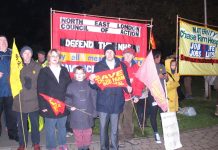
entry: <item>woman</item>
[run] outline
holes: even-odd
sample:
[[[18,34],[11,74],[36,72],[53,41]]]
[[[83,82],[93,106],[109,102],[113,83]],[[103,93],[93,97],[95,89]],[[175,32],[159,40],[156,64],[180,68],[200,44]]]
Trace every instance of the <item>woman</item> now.
[[[42,69],[41,70],[39,74],[38,81],[38,87],[37,87],[39,98],[40,114],[45,118],[45,122],[46,144],[46,149],[51,150],[56,149],[57,145],[56,141],[58,141],[59,149],[62,150],[67,150],[66,141],[66,128],[65,126],[67,118],[68,113],[66,108],[63,113],[57,113],[59,114],[54,113],[54,112],[51,106],[40,94],[44,94],[50,97],[57,99],[61,101],[64,101],[67,87],[71,80],[68,72],[66,68],[61,66],[60,61],[60,52],[55,49],[53,49],[48,52],[47,58],[48,62],[48,66]],[[55,132],[56,131],[59,133],[55,134]]]
[[[28,46],[24,46],[21,50],[20,54],[23,60],[23,67],[20,73],[20,77],[22,85],[22,89],[20,95],[15,97],[15,99],[13,102],[13,108],[12,108],[17,114],[18,133],[19,137],[19,148],[16,150],[24,150],[26,146],[27,148],[28,138],[28,133],[27,120],[28,116],[29,116],[31,123],[32,130],[31,133],[31,137],[32,143],[34,150],[40,150],[40,146],[39,145],[40,141],[39,124],[39,109],[37,93],[37,80],[41,67],[33,60],[32,59],[33,53],[32,49]],[[24,130],[24,135],[23,133]]]

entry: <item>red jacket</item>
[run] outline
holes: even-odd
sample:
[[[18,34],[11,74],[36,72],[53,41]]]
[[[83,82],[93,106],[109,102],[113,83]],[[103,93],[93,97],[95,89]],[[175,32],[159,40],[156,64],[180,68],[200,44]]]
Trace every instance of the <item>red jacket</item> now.
[[[140,82],[139,79],[135,77],[135,74],[139,68],[138,64],[137,64],[133,61],[132,65],[131,66],[128,62],[124,61],[124,63],[125,63],[127,67],[127,71],[130,79],[132,88],[133,90],[131,94],[128,94],[125,92],[124,91],[125,101],[129,101],[131,97],[135,96],[140,97],[141,97],[142,93],[143,90],[145,86],[143,82],[142,84],[141,80]]]

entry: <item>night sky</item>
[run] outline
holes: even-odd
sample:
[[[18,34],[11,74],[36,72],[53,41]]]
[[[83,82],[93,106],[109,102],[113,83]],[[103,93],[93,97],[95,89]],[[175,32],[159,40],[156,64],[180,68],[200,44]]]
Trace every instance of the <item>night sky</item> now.
[[[204,22],[203,0],[129,0],[124,0],[120,1],[116,0],[6,0],[1,2],[0,7],[0,33],[7,36],[10,48],[12,44],[13,37],[15,37],[18,49],[24,45],[30,45],[35,51],[42,50],[48,51],[50,48],[50,9],[80,13],[86,13],[107,16],[127,18],[132,18],[147,19],[154,18],[154,35],[159,49],[162,49],[166,55],[172,53],[175,48],[176,19],[177,13],[182,17],[202,22]],[[218,1],[214,0],[208,0],[208,23],[214,25],[218,25]]]

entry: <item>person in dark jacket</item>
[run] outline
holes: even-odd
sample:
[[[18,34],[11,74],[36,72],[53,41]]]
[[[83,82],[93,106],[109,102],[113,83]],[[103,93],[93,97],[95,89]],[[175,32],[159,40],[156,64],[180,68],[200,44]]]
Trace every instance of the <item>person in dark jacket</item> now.
[[[91,74],[89,77],[90,81],[90,86],[95,89],[97,90],[97,103],[96,105],[100,120],[100,142],[101,150],[109,150],[108,126],[108,125],[110,121],[110,125],[111,129],[110,128],[111,136],[111,149],[116,150],[118,149],[118,129],[119,115],[123,110],[124,102],[124,89],[127,92],[131,93],[132,89],[128,75],[126,65],[120,61],[116,56],[115,58],[115,49],[114,45],[110,44],[104,48],[105,57],[99,62],[95,64],[94,69],[94,73],[97,73],[102,71],[111,70],[113,69],[121,66],[123,70],[124,74],[126,80],[128,85],[127,88],[117,87],[110,88],[106,88],[102,90],[98,87],[94,80],[96,76],[95,74]]]
[[[86,78],[86,73],[84,68],[80,66],[77,66],[74,70],[74,78],[70,84],[68,86],[66,94],[66,99],[65,103],[73,107],[69,108],[71,110],[70,117],[70,125],[73,130],[74,135],[75,139],[75,142],[78,148],[78,150],[88,150],[91,143],[92,131],[92,127],[94,124],[94,117],[96,117],[96,90],[90,88],[88,79],[87,81]],[[79,111],[80,110],[85,111],[83,112]],[[84,113],[84,112],[88,112],[86,113],[88,114]]]
[[[67,149],[66,142],[66,128],[65,126],[68,112],[67,109],[62,113],[55,115],[50,105],[43,97],[39,95],[41,93],[46,95],[64,102],[67,87],[70,82],[71,81],[70,76],[66,68],[61,66],[60,63],[60,52],[55,49],[53,49],[48,52],[47,60],[49,65],[46,67],[41,69],[38,77],[37,86],[39,101],[40,113],[40,115],[44,117],[45,118],[45,122],[46,144],[46,148],[50,150],[55,149],[56,149],[57,145],[56,141],[57,141],[59,146],[60,150],[65,150]],[[55,131],[57,127],[57,130],[58,134],[55,134]],[[57,136],[57,140],[56,139]]]
[[[23,60],[24,65],[20,73],[20,77],[23,89],[21,91],[20,96],[16,96],[13,102],[13,110],[17,112],[18,129],[19,141],[19,146],[18,150],[24,150],[26,146],[27,148],[28,138],[27,120],[28,116],[29,116],[31,123],[32,130],[31,131],[31,139],[33,144],[34,150],[40,150],[39,141],[40,143],[39,122],[39,109],[37,93],[37,80],[39,72],[41,68],[38,63],[35,62],[32,58],[33,53],[32,49],[28,46],[25,46],[21,48],[21,52],[20,53]],[[24,129],[24,136],[23,133],[23,127]]]
[[[9,139],[18,141],[17,127],[16,112],[12,111],[13,98],[12,95],[9,81],[10,71],[11,52],[11,49],[8,48],[8,44],[7,39],[4,35],[0,35],[0,118],[3,111],[4,111],[5,115],[6,127],[7,127],[8,135]],[[1,120],[0,122],[0,136],[1,134]]]

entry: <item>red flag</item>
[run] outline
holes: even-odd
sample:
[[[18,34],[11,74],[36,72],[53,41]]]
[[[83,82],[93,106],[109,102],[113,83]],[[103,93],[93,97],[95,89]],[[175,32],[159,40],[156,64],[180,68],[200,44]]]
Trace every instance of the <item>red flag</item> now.
[[[156,45],[154,37],[152,31],[151,33],[150,41],[151,47],[152,49],[156,49]]]
[[[166,111],[168,109],[167,100],[165,96],[165,93],[160,81],[160,79],[157,72],[152,52],[150,52],[146,59],[144,61],[141,66],[136,73],[136,77],[147,86],[150,91],[152,96],[153,96],[159,107],[161,107],[163,111]]]
[[[60,113],[61,114],[63,114],[65,110],[65,103],[64,103],[61,101],[57,99],[51,97],[47,95],[40,93],[41,96],[48,102],[49,102],[50,105],[53,111],[56,116]]]
[[[104,71],[97,73],[96,72],[96,76],[95,80],[97,85],[103,90],[108,87],[126,87],[127,85],[127,84],[123,71],[121,67],[117,67],[117,68],[110,70]]]

